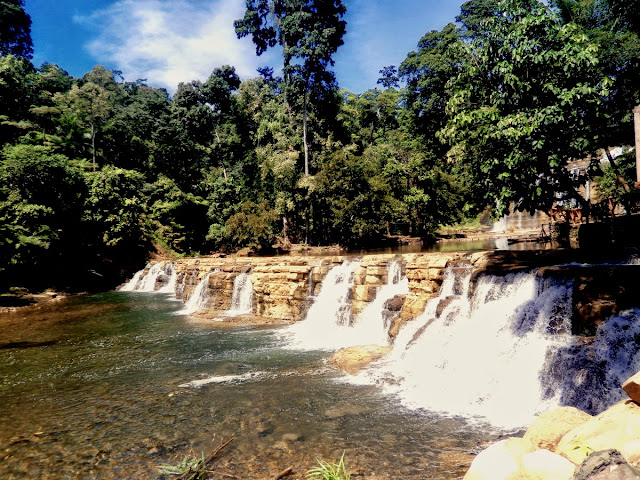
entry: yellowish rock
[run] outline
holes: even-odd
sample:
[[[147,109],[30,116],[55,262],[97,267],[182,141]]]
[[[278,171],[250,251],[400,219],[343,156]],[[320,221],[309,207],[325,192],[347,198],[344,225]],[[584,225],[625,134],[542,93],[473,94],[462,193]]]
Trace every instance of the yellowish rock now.
[[[493,444],[476,456],[463,480],[522,480],[522,458],[527,454],[534,450],[530,442],[521,438],[510,438]]]
[[[532,480],[571,480],[574,475],[576,467],[567,459],[546,449],[542,449],[523,455],[521,462],[522,465],[521,470],[523,479]]]
[[[533,421],[523,438],[530,441],[536,448],[554,451],[562,438],[566,433],[594,417],[580,410],[573,407],[560,407],[542,414]]]
[[[591,452],[612,449],[617,449],[632,466],[640,466],[640,406],[631,400],[626,400],[615,405],[581,425],[573,429],[563,436],[556,449],[556,453],[563,455],[573,463],[578,466]]]
[[[329,363],[337,368],[350,374],[354,374],[365,368],[370,364],[388,354],[391,349],[389,346],[370,345],[358,346],[346,348],[339,350],[330,358]]]

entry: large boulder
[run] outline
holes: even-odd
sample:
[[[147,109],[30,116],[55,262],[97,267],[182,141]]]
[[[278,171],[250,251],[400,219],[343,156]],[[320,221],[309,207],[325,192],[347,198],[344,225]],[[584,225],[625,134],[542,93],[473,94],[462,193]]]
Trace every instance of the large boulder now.
[[[521,438],[510,438],[498,442],[490,446],[477,455],[463,479],[466,480],[518,480],[522,479],[522,458],[528,453],[532,452],[533,448],[530,442]]]
[[[588,457],[584,461],[575,473],[574,480],[636,480],[640,479],[640,475],[634,468],[629,465],[621,454],[616,450],[606,450],[593,453]]]
[[[615,405],[565,434],[556,448],[556,453],[563,455],[576,465],[580,465],[591,452],[612,449],[618,450],[631,465],[636,466],[640,465],[640,406],[631,400],[626,400]]]
[[[575,470],[575,466],[569,460],[546,449],[542,449],[529,453],[525,454],[522,458],[521,478],[529,480],[572,480]]]
[[[542,414],[533,421],[523,438],[532,442],[535,448],[555,451],[558,444],[564,435],[573,429],[594,417],[574,407],[560,407]]]

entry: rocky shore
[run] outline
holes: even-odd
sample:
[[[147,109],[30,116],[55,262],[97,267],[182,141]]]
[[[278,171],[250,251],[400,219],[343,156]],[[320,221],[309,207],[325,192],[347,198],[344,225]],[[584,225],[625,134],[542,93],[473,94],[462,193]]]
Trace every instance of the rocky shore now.
[[[625,480],[640,479],[640,372],[623,384],[622,388],[630,397],[614,405],[597,416],[593,416],[572,407],[561,407],[540,415],[530,426],[523,437],[508,438],[492,445],[480,453],[473,461],[463,480]]]

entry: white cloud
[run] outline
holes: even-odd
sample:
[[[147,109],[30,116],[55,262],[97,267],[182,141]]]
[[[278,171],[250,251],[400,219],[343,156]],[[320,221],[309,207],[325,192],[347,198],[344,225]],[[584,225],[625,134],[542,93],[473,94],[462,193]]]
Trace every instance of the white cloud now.
[[[84,47],[97,61],[122,71],[127,81],[145,77],[150,85],[164,87],[173,92],[179,83],[197,79],[205,80],[214,68],[226,64],[235,66],[238,74],[244,78],[256,76],[256,68],[266,61],[256,57],[253,45],[249,38],[237,39],[232,22],[244,15],[244,0],[194,1],[190,0],[118,0],[107,8],[96,11],[91,16],[75,17],[76,21],[92,28],[97,36]]]

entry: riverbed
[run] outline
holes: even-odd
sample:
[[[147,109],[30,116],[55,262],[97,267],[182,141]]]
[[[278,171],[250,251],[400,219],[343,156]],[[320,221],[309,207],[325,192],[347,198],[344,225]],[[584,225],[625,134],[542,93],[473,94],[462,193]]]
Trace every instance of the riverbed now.
[[[231,438],[233,442],[214,464],[212,478],[269,479],[290,466],[294,472],[289,479],[306,479],[306,471],[316,465],[318,460],[337,461],[342,454],[353,479],[461,479],[475,454],[502,434],[483,424],[404,408],[393,396],[383,394],[376,386],[348,384],[341,373],[326,365],[327,352],[282,349],[278,327],[243,327],[224,329],[177,314],[183,305],[163,295],[115,292],[66,299],[61,303],[0,315],[0,478],[59,479],[161,478],[158,465],[178,462],[188,455],[206,455]]]

